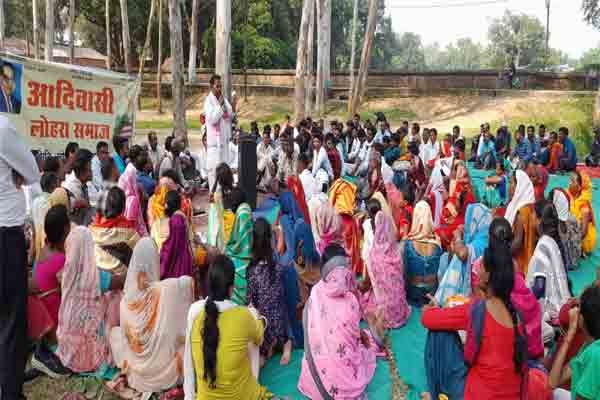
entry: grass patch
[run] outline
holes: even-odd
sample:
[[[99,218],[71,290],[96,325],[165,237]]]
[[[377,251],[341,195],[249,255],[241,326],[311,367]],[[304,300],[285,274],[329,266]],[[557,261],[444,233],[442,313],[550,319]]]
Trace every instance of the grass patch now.
[[[374,114],[379,112],[383,113],[388,121],[398,122],[404,120],[409,120],[409,121],[417,119],[417,114],[410,110],[404,110],[396,108],[383,108],[369,107],[363,111],[370,115],[368,115],[363,118],[375,118]]]
[[[520,124],[527,126],[533,125],[537,127],[542,123],[546,125],[547,132],[556,131],[563,126],[569,129],[571,139],[574,141],[577,149],[578,158],[582,158],[588,153],[593,141],[593,134],[592,129],[593,123],[592,118],[594,103],[594,96],[579,96],[574,98],[562,99],[552,103],[544,102],[537,104],[535,102],[525,105],[519,105],[513,114],[505,120],[513,133]],[[491,128],[493,133],[499,128],[502,122],[500,120],[491,122]]]
[[[136,128],[139,129],[150,130],[154,129],[159,130],[169,129],[173,129],[174,125],[174,121],[171,118],[163,120],[141,120],[139,118],[136,122]],[[200,129],[201,127],[200,121],[196,119],[187,119],[187,125],[188,129]]]

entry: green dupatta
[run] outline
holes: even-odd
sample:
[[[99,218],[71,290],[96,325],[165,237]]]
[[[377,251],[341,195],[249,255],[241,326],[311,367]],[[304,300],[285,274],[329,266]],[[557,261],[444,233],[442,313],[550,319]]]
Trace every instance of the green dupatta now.
[[[232,299],[236,304],[243,305],[247,305],[247,287],[246,270],[252,258],[252,243],[253,225],[252,212],[250,207],[247,203],[243,203],[238,207],[233,228],[228,242],[225,249],[226,255],[230,257],[235,266],[235,274],[234,291]]]

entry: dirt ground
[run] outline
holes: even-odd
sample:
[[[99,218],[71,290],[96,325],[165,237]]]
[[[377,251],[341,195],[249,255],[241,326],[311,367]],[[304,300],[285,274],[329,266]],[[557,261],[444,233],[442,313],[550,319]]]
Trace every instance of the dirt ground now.
[[[512,94],[493,95],[454,94],[411,97],[398,97],[376,98],[368,101],[361,106],[360,113],[363,119],[374,119],[374,113],[379,111],[385,113],[394,131],[405,120],[418,122],[423,126],[434,127],[441,133],[449,133],[454,125],[459,125],[468,136],[477,132],[481,123],[511,121],[529,116],[533,119],[540,119],[547,115],[559,115],[564,104],[576,99],[582,99],[591,104],[593,97],[584,95],[573,96],[571,92],[558,92],[540,91],[538,92],[516,92]],[[241,98],[238,104],[238,117],[242,126],[248,128],[250,121],[258,121],[260,127],[266,124],[283,123],[285,115],[293,115],[293,97],[249,96],[247,100]],[[139,112],[137,120],[141,127],[137,132],[145,134],[150,128],[166,134],[171,132],[171,127],[163,127],[173,119],[168,102],[164,104],[164,114],[158,114],[152,101],[145,101],[148,107]],[[187,102],[187,119],[192,122],[188,132],[192,143],[199,141],[199,116],[202,112],[203,97],[193,95]],[[329,120],[339,120],[343,121],[347,120],[346,102],[333,100],[328,102],[324,119]],[[564,122],[567,126],[571,121],[566,117]],[[530,121],[535,124],[542,121]]]

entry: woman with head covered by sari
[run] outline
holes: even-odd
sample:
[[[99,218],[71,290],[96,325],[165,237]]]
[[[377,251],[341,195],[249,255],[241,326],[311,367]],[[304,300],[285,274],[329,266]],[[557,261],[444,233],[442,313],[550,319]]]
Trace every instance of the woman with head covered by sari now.
[[[422,200],[417,203],[414,210],[410,233],[408,235],[406,240],[401,243],[401,251],[403,255],[403,260],[406,279],[407,297],[409,304],[420,307],[428,303],[427,294],[433,295],[437,289],[438,283],[438,271],[442,250],[439,239],[434,231],[432,214],[428,203]]]
[[[570,199],[570,210],[577,220],[581,228],[582,238],[582,250],[585,255],[589,255],[595,249],[597,232],[592,206],[592,184],[588,175],[582,172],[572,172],[568,192]]]
[[[160,270],[158,249],[151,238],[143,238],[135,247],[125,283],[124,296],[120,305],[121,326],[111,329],[110,342],[116,365],[124,371],[129,386],[139,392],[161,392],[182,383],[183,373],[183,354],[187,312],[194,299],[194,286],[193,279],[187,276],[176,279],[160,280]]]
[[[181,195],[176,191],[171,191],[167,193],[165,214],[169,217],[169,234],[160,251],[160,279],[177,278],[184,276],[194,276],[194,263],[191,238],[189,226],[185,216],[180,210],[181,204]]]
[[[112,289],[121,289],[124,281],[126,271],[130,261],[133,250],[140,237],[136,231],[134,223],[126,218],[123,214],[126,202],[124,192],[117,187],[113,187],[108,192],[104,192],[99,198],[96,218],[90,226],[90,230],[94,241],[96,265],[99,269],[103,292]]]
[[[535,210],[534,211],[535,195],[533,185],[528,175],[523,170],[518,170],[512,175],[509,189],[510,201],[506,209],[505,217],[511,225],[513,229],[514,238],[512,244],[512,253],[519,266],[520,270],[526,275],[529,262],[534,251],[537,238]]]
[[[130,221],[135,224],[136,230],[141,237],[148,235],[147,227],[143,217],[142,208],[142,197],[137,182],[137,169],[130,163],[119,179],[119,187],[125,192],[126,198],[126,203],[124,215]]]
[[[555,188],[550,193],[550,199],[553,203],[557,212],[559,223],[558,233],[562,244],[559,243],[565,265],[568,270],[572,270],[577,268],[581,255],[581,243],[582,241],[581,228],[574,216],[570,211],[569,197],[563,189]]]
[[[94,245],[92,236],[88,228],[79,226],[72,229],[67,239],[65,247],[66,253],[66,258],[61,287],[61,301],[57,332],[58,348],[56,353],[64,366],[75,372],[88,372],[95,371],[104,365],[110,365],[112,361],[109,347],[107,325],[105,321],[109,305],[106,297],[102,295],[99,275],[94,256]]]
[[[459,230],[455,232],[454,239],[448,252],[441,256],[438,273],[439,285],[435,297],[437,302],[442,305],[445,305],[448,299],[453,296],[460,295],[467,298],[471,293],[471,266],[473,262],[482,256],[484,251],[488,244],[488,233],[489,227],[492,221],[492,216],[490,210],[481,204],[478,203],[467,206],[464,229],[464,233]]]
[[[356,282],[352,272],[349,268],[349,260],[343,247],[338,244],[333,244],[324,249],[322,260],[321,279],[313,288],[309,299],[304,309],[305,350],[298,388],[307,398],[316,399],[334,398],[345,399],[364,399],[367,386],[373,377],[376,365],[376,357],[379,350],[377,340],[383,337],[383,317],[380,313],[376,321],[374,317],[369,317],[371,329],[365,330],[360,329],[360,322],[363,317],[356,293]]]
[[[402,257],[396,237],[396,231],[393,219],[382,211],[378,211],[375,217],[373,243],[368,255],[369,261],[368,271],[372,289],[365,296],[364,311],[375,313],[380,311],[384,314],[385,328],[397,328],[405,324],[411,313],[411,309],[407,302],[404,281],[404,269]]]

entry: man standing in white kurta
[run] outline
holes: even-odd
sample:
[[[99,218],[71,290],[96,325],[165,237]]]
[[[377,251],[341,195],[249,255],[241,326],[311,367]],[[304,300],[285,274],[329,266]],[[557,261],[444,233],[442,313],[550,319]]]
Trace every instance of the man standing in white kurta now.
[[[221,77],[217,75],[213,75],[210,80],[211,91],[204,101],[204,112],[206,120],[207,138],[207,165],[209,185],[209,190],[213,190],[216,179],[216,168],[221,163],[229,161],[229,143],[231,136],[232,123],[234,111],[230,103],[223,97],[222,90]]]

